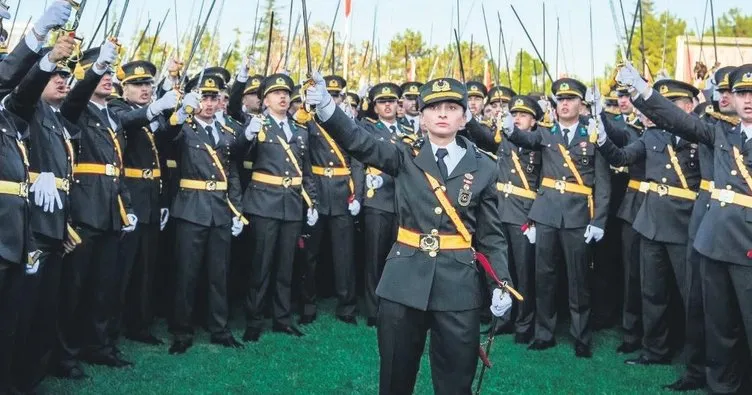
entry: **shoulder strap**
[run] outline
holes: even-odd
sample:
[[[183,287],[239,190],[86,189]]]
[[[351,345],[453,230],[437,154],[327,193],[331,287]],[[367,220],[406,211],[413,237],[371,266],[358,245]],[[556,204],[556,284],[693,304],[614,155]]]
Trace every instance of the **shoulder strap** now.
[[[584,183],[581,176],[579,172],[572,161],[568,150],[561,144],[557,144],[561,154],[562,154],[564,160],[568,167],[571,171],[576,180],[579,185],[584,186]]]
[[[511,151],[512,155],[512,160],[515,167],[517,173],[522,182],[525,189],[529,191],[530,189],[528,181],[525,175],[522,170],[521,164],[519,158],[517,154],[514,150]]]
[[[744,159],[738,148],[734,145],[733,150],[734,158],[740,173],[741,173],[747,185],[752,193],[752,177],[749,172],[744,163]]]
[[[667,148],[669,157],[675,171],[680,180],[683,189],[687,189],[688,185],[674,150],[671,144],[667,144]]]
[[[460,218],[455,208],[451,203],[445,193],[444,187],[432,176],[426,172],[424,173],[433,191],[439,202],[462,237],[467,241],[471,241],[471,236],[469,231]]]
[[[303,174],[297,159],[291,149],[289,145],[284,139],[277,135],[276,137],[282,146],[291,162],[295,168],[299,176],[303,178]],[[313,203],[305,189],[301,185],[301,193],[309,208],[313,208]]]
[[[343,167],[347,167],[347,164],[341,151],[336,143],[326,131],[317,123],[316,124],[317,126],[330,147],[337,157]],[[349,187],[351,195],[350,199],[354,198],[355,189],[353,180],[351,176],[347,178],[349,178]]]
[[[215,150],[209,144],[205,143],[205,146],[215,165],[220,172],[222,177],[222,181],[227,182],[227,176],[225,172],[224,168]],[[228,203],[229,207],[235,216],[241,220],[243,224],[247,225],[250,223],[234,205],[229,198],[229,194],[226,194],[226,199]],[[228,189],[229,191],[229,184]]]

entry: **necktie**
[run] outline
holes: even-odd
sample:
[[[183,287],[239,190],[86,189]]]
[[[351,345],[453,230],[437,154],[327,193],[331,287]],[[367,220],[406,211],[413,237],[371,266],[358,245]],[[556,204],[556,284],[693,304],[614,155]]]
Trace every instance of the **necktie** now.
[[[392,133],[396,133],[397,131],[396,127],[395,125],[391,125],[390,127],[389,125],[389,129],[390,129]]]
[[[214,136],[213,132],[213,128],[209,125],[208,124],[205,128],[206,132],[210,139],[213,143],[213,145],[216,145],[216,139]]]
[[[448,170],[444,159],[448,154],[447,148],[439,148],[436,152],[436,157],[438,158],[437,163],[441,176],[445,181],[448,177]]]
[[[563,135],[567,144],[568,145],[570,141],[569,138],[569,136],[570,130],[565,128],[565,129],[562,130]]]
[[[411,119],[409,120],[411,127],[412,128],[414,129],[415,125],[414,124],[414,119]]]
[[[71,137],[70,136],[65,126],[65,124],[64,119],[60,111],[55,111],[54,113],[59,123],[59,125],[63,131],[63,134],[66,139]]]
[[[108,126],[112,127],[112,122],[111,122],[107,108],[108,107],[105,107],[101,109],[101,111]]]
[[[742,131],[741,134],[741,143],[743,147],[746,143],[748,139],[748,136],[746,132],[744,131]]]

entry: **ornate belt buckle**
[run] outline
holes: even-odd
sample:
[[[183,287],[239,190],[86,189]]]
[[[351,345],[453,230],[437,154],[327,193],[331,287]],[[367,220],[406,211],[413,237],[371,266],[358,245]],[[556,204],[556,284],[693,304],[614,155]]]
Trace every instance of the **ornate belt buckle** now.
[[[206,190],[209,191],[216,191],[217,189],[217,185],[216,181],[212,181],[214,180],[210,181],[206,181]]]
[[[330,167],[326,167],[324,170],[324,175],[327,177],[332,178],[334,174],[334,170]]]
[[[730,204],[734,203],[735,194],[737,194],[733,191],[729,190],[719,190],[718,196],[718,200],[723,203]]]
[[[29,184],[24,182],[19,184],[19,191],[18,195],[21,197],[25,198],[29,196],[28,195]]]
[[[290,177],[284,177],[282,181],[282,185],[284,188],[288,188],[291,186],[292,182],[292,178]]]
[[[562,180],[556,180],[555,183],[554,188],[562,194],[565,192],[566,188],[566,182]]]
[[[152,169],[142,169],[142,178],[145,179],[153,179],[153,173]]]
[[[70,189],[70,180],[66,178],[62,180],[61,187],[60,189],[67,193]]]
[[[642,181],[644,182],[640,182],[639,191],[639,192],[644,193],[646,193],[649,189],[649,184],[650,183]]]
[[[504,184],[503,191],[506,193],[512,193],[513,190],[513,186],[510,181],[510,183]]]
[[[657,186],[657,191],[658,195],[662,197],[668,194],[669,192],[669,187],[663,184],[661,184]]]
[[[428,252],[434,255],[438,252],[439,248],[439,237],[435,235],[427,234],[420,234],[419,245],[420,250],[424,252]]]
[[[110,164],[106,164],[105,167],[105,175],[110,176],[116,176],[116,168],[114,165]]]

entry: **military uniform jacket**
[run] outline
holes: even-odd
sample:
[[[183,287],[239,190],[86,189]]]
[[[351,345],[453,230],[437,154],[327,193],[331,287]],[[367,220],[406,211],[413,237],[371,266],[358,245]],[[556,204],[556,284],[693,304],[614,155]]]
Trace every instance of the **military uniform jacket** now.
[[[689,190],[698,191],[700,179],[700,168],[696,145],[682,138],[677,145],[673,135],[661,129],[648,128],[640,139],[619,150],[612,142],[608,141],[598,149],[613,166],[629,166],[641,162],[645,165],[645,181],[677,188],[683,188],[678,173],[672,164],[668,148],[672,146]],[[658,192],[648,191],[633,223],[634,229],[648,239],[666,243],[686,243],[690,216],[695,201],[668,195],[661,196]]]
[[[616,146],[621,148],[640,139],[644,130],[623,121],[623,116],[620,114],[614,117],[605,115],[603,116],[604,122],[604,127],[611,142]],[[627,187],[622,200],[617,209],[616,216],[632,225],[642,204],[646,193]],[[618,168],[628,171],[629,180],[639,182],[645,181],[645,160],[639,160],[628,166]]]
[[[438,180],[442,180],[430,143],[421,139],[412,146],[379,140],[361,126],[350,120],[338,107],[334,114],[323,126],[331,131],[333,138],[347,151],[365,164],[375,166],[394,177],[398,226],[418,233],[427,234],[434,230],[439,234],[457,235],[458,231],[445,212],[437,210],[441,205],[427,180],[426,173]],[[479,308],[484,304],[482,273],[477,267],[473,249],[440,250],[434,258],[420,249],[396,242],[389,253],[376,293],[379,297],[421,310],[442,311],[458,311]],[[507,247],[498,210],[498,194],[495,188],[498,177],[496,166],[492,160],[477,150],[475,145],[464,137],[457,137],[458,144],[466,148],[466,153],[444,183],[447,197],[455,208],[462,222],[473,237],[473,244],[478,251],[486,255],[502,280],[510,279],[507,263]],[[466,181],[470,183],[470,199],[466,206],[458,204],[458,198]]]
[[[179,187],[172,205],[171,216],[203,226],[223,226],[231,224],[232,219],[235,215],[230,208],[228,200],[237,208],[241,208],[241,192],[236,168],[232,164],[238,150],[238,144],[235,135],[236,131],[228,127],[223,127],[217,120],[212,123],[219,136],[219,142],[215,144],[214,139],[208,135],[205,129],[194,120],[168,129],[166,138],[176,141],[179,154],[178,165],[181,179],[214,182],[227,181],[228,189],[224,191],[197,190]],[[222,165],[221,171],[215,163],[207,146],[212,148]]]
[[[158,169],[162,173],[159,155],[159,148],[164,144],[159,137],[160,133],[152,130],[147,114],[148,106],[140,107],[116,98],[108,103],[111,111],[117,115],[123,127],[125,140],[123,159],[125,168],[140,170],[141,177],[137,178],[125,176],[121,178],[127,187],[130,194],[132,207],[141,224],[160,224],[160,197],[162,181],[160,177],[154,177],[154,171]],[[166,127],[164,118],[160,115],[154,119],[157,129]]]
[[[37,102],[29,106],[22,103],[29,92],[42,92],[50,78],[52,73],[42,71],[37,64],[33,66],[16,91],[9,96],[5,105],[13,111],[20,106],[29,107],[33,114],[30,118],[28,131],[29,139],[28,152],[30,171],[35,173],[50,172],[57,178],[71,181],[74,150],[70,140],[71,134],[76,134],[78,130],[76,126],[65,118],[37,95]],[[52,213],[44,212],[42,207],[32,204],[30,208],[31,212],[31,226],[32,232],[41,234],[52,239],[63,240],[66,234],[66,226],[70,218],[70,204],[68,191],[58,190],[63,208],[58,208]]]
[[[286,119],[292,135],[288,141],[284,131],[268,114],[264,119],[264,125],[262,129],[252,141],[248,142],[245,137],[245,133],[240,133],[239,139],[242,143],[250,145],[250,158],[254,163],[253,174],[260,174],[283,178],[302,177],[302,184],[285,186],[266,183],[251,179],[244,193],[243,198],[243,211],[252,215],[286,221],[301,221],[307,207],[302,194],[303,188],[315,206],[317,196],[316,186],[311,172],[308,129],[306,125],[297,124],[290,115]],[[290,158],[282,141],[288,145],[290,151],[297,162],[297,167]]]
[[[351,199],[358,200],[362,205],[363,201],[363,187],[365,180],[363,165],[349,156],[341,147],[339,148],[345,163],[343,164],[336,154],[335,150],[330,145],[322,132],[322,126],[312,120],[308,123],[309,137],[309,148],[311,166],[321,168],[341,168],[345,167],[350,169],[350,176],[335,176],[317,175],[313,168],[318,198],[317,209],[320,214],[331,216],[350,215],[348,208]],[[349,186],[352,179],[353,189]]]
[[[365,170],[365,174],[372,174],[381,176],[383,180],[383,185],[379,188],[369,192],[367,186],[363,204],[364,207],[368,207],[391,213],[395,213],[395,188],[394,179],[389,175],[374,167],[369,166]],[[396,122],[397,133],[394,133],[389,129],[379,120],[375,120],[371,118],[367,118],[361,123],[380,141],[390,142],[394,144],[403,144],[403,138],[413,141],[413,137],[406,137],[413,132],[402,123]]]
[[[13,91],[22,79],[27,75],[33,64],[41,58],[40,54],[33,51],[28,47],[23,36],[20,41],[2,62],[0,62],[0,99],[5,97]]]
[[[691,141],[711,147],[714,153],[714,174],[713,179],[716,190],[723,191],[725,198],[734,193],[752,197],[752,191],[745,179],[744,172],[752,171],[752,142],[741,143],[741,125],[730,128],[722,124],[711,125],[695,116],[688,115],[655,91],[647,101],[641,98],[634,100],[634,105],[657,125]],[[716,199],[711,199],[708,211],[703,217],[696,236],[694,246],[699,253],[714,260],[745,265],[752,264],[749,251],[752,250],[752,209],[737,204],[722,202]],[[737,165],[734,154],[735,147],[742,156],[742,169]]]
[[[227,107],[227,115],[233,118],[242,124],[247,122],[247,116],[243,110],[242,98],[244,97],[243,92],[245,88],[246,83],[241,83],[235,80],[230,89],[230,93],[228,102]]]
[[[689,224],[689,239],[694,240],[702,220],[710,205],[711,196],[711,192],[704,189],[701,187],[698,191],[698,196],[692,212]],[[702,182],[712,186],[714,170],[713,149],[703,144],[699,144],[698,148],[701,178]],[[706,112],[701,118],[711,125],[718,126],[728,129],[732,128],[738,124],[738,121],[732,121],[730,118],[720,119],[716,113],[712,115]]]
[[[546,178],[578,184],[573,172],[567,167],[559,148],[560,143],[570,153],[572,162],[577,169],[585,186],[592,188],[594,206],[592,219],[587,196],[582,194],[567,192],[562,193],[557,190],[541,186],[538,190],[538,195],[530,210],[529,218],[534,221],[551,227],[567,229],[585,227],[590,224],[604,230],[608,213],[611,188],[608,163],[596,149],[595,144],[590,142],[584,118],[570,133],[574,133],[570,144],[567,143],[557,123],[551,128],[539,127],[528,134],[515,129],[510,135],[508,139],[519,146],[541,151],[541,179]]]

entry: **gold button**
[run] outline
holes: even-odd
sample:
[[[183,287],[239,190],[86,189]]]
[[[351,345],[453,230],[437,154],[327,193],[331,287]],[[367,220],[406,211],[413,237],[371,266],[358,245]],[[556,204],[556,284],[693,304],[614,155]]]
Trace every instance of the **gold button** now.
[[[667,164],[665,165],[666,169],[671,169],[671,164]]]
[[[435,214],[437,215],[441,215],[443,213],[443,209],[440,207],[436,207],[434,210]]]
[[[442,191],[445,192],[446,192],[447,189],[446,186],[442,185],[441,188]]]
[[[334,153],[334,150],[330,150],[330,153]]]
[[[290,159],[288,158],[286,158],[286,162],[290,162]]]
[[[563,167],[567,168],[568,166],[569,165],[565,163],[564,162]]]
[[[432,258],[437,256],[437,255],[436,251],[430,251],[429,254],[430,258],[431,256]]]
[[[333,162],[329,162],[329,166],[334,166]]]
[[[289,175],[289,171],[285,171],[285,175]]]
[[[517,172],[513,169],[512,169],[509,171],[513,174]]]
[[[732,175],[736,176],[737,175],[737,171],[736,170],[732,170],[731,172],[731,176]]]
[[[430,231],[431,235],[435,235],[434,236],[438,235],[438,230],[434,229],[433,229]]]
[[[666,183],[667,181],[667,179],[666,178],[662,178],[661,181],[662,183]]]
[[[721,202],[720,205],[722,207],[723,207],[727,204],[725,202]]]
[[[731,185],[727,185],[726,188],[727,190],[731,190],[732,188],[732,186]]]

